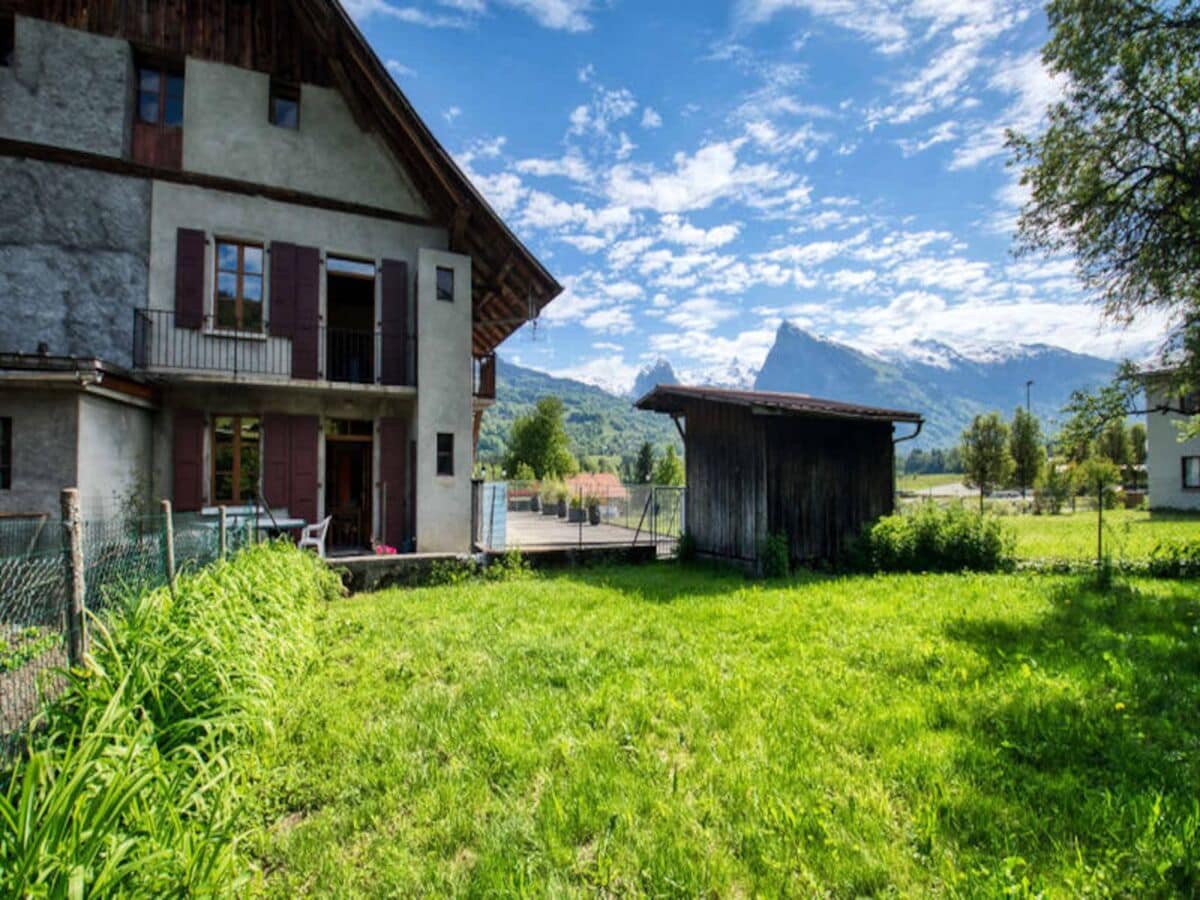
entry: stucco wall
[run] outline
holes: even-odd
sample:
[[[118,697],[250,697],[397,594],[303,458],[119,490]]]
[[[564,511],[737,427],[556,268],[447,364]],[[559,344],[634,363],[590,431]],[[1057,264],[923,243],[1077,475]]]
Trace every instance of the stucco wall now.
[[[32,390],[27,387],[0,387],[0,416],[12,418],[13,467],[11,489],[0,491],[0,513],[47,513],[55,517],[59,516],[61,490],[76,483],[76,455],[78,420],[78,393],[73,390]]]
[[[1200,437],[1182,442],[1178,440],[1179,431],[1177,426],[1185,422],[1187,417],[1172,413],[1166,414],[1150,412],[1147,416],[1147,462],[1149,485],[1149,505],[1155,509],[1200,509],[1200,489],[1185,490],[1182,485],[1182,456],[1200,456]],[[1148,392],[1147,408],[1152,409],[1165,401],[1162,392],[1152,387]],[[1179,405],[1176,398],[1170,405]]]
[[[358,126],[338,91],[306,84],[301,89],[299,129],[274,127],[269,120],[269,76],[223,64],[188,58],[186,66],[183,161],[186,170],[225,176],[426,216],[429,210],[378,134],[364,132]]]
[[[151,498],[153,411],[102,397],[83,393],[79,398],[77,484],[83,509],[111,517],[122,515],[131,503],[139,502],[148,510]]]
[[[120,365],[130,365],[134,309],[145,305],[148,280],[150,185],[147,181],[35,161],[0,157],[0,211],[20,211],[20,215],[0,214],[0,351],[32,353],[44,341],[52,354],[98,357]]]
[[[15,24],[15,57],[13,66],[0,69],[0,136],[81,150],[116,157],[123,156],[128,145],[133,104],[131,51],[128,42],[96,35],[36,19],[17,16]]]
[[[470,548],[472,437],[471,266],[470,257],[424,249],[419,256],[417,284],[418,320],[417,481],[417,549],[421,552],[467,552]],[[446,477],[436,475],[436,436],[438,432],[454,433],[454,476]],[[452,268],[456,274],[454,302],[436,300],[436,267]]]

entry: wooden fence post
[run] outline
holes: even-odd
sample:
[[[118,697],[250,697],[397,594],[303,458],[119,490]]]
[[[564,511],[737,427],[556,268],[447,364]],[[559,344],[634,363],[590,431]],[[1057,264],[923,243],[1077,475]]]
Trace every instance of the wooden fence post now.
[[[227,527],[227,507],[223,505],[218,506],[219,518],[219,559],[224,560],[227,554],[227,542],[228,538]]]
[[[166,574],[169,588],[173,601],[176,597],[175,584],[175,562],[173,525],[171,501],[165,499],[160,502],[164,519],[163,528],[164,556]]]
[[[65,572],[67,591],[66,619],[68,659],[72,667],[83,667],[87,648],[87,643],[84,619],[85,578],[82,545],[82,527],[80,519],[79,494],[75,487],[62,490],[60,498],[62,519]]]

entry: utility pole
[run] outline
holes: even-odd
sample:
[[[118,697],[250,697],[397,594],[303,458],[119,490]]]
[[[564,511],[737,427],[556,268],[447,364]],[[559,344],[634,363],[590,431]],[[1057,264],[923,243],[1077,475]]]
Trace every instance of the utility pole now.
[[[1027,380],[1025,384],[1026,394],[1026,403],[1027,413],[1031,412],[1031,387],[1034,383],[1034,380]]]

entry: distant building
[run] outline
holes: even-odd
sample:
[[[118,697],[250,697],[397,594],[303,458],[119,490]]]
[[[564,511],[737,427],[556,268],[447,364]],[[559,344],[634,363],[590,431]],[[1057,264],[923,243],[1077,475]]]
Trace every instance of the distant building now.
[[[924,421],[918,413],[855,405],[796,394],[660,385],[636,403],[637,408],[670,414],[683,431],[687,490],[686,527],[700,555],[731,560],[757,569],[760,548],[769,535],[786,534],[793,563],[838,559],[867,524],[894,510],[894,422],[907,423],[919,430]]]
[[[604,500],[626,499],[627,493],[618,475],[611,473],[580,473],[566,479],[566,485],[572,496],[579,494],[585,496],[591,495]]]
[[[1200,509],[1200,437],[1180,442],[1180,428],[1192,414],[1200,413],[1200,391],[1181,392],[1170,389],[1164,373],[1150,373],[1145,380],[1147,403],[1147,448],[1148,498],[1151,509]]]
[[[339,3],[273,0],[197,3],[14,0],[0,5],[0,327],[0,514],[54,513],[61,487],[78,486],[84,504],[109,508],[131,499],[169,497],[180,511],[264,501],[308,522],[333,516],[332,547],[366,547],[372,540],[425,551],[467,551],[470,545],[471,474],[480,418],[495,397],[495,347],[562,289],[496,215],[416,113]]]

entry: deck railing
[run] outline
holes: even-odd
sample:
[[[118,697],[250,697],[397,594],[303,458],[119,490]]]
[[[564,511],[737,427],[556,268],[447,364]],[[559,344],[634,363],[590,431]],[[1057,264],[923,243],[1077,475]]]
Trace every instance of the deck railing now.
[[[222,328],[211,316],[204,316],[199,328],[178,327],[173,310],[135,310],[133,360],[134,368],[150,372],[193,373],[231,376],[235,380],[242,376],[311,380],[351,384],[416,385],[416,343],[414,335],[325,327],[291,327],[288,338],[270,334],[269,322],[259,330]]]

